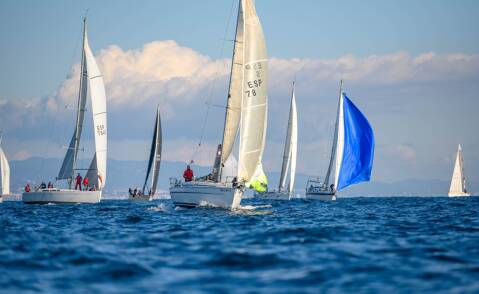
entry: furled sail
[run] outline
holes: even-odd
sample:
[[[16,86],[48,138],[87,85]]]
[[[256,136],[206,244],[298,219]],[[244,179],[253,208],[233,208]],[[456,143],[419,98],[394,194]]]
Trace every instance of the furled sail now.
[[[224,164],[230,155],[234,144],[238,129],[241,113],[242,90],[243,72],[243,46],[244,42],[243,33],[244,26],[243,17],[242,1],[240,1],[237,20],[236,30],[230,76],[229,88],[225,121],[222,145],[221,164]]]
[[[60,170],[57,179],[68,179],[74,177],[74,170],[79,148],[83,125],[87,95],[88,84],[87,83],[87,68],[86,64],[85,53],[82,49],[81,73],[78,102],[77,109],[77,116],[75,130],[72,137],[67,151],[65,156]],[[85,36],[84,41],[85,43]]]
[[[365,181],[369,181],[371,174],[373,164],[374,150],[374,136],[373,131],[367,119],[346,95],[343,91],[340,100],[340,111],[338,123],[338,137],[336,159],[337,159],[336,172],[336,189],[340,190],[350,185]]]
[[[106,97],[103,79],[98,67],[96,61],[88,43],[88,38],[85,30],[84,43],[84,49],[87,68],[88,77],[92,107],[93,123],[95,138],[95,157],[94,159],[96,166],[89,168],[97,171],[96,172],[98,183],[97,188],[101,190],[105,186],[106,176],[107,152],[107,120]]]
[[[155,123],[155,125],[150,153],[148,166],[144,184],[143,187],[143,194],[155,195],[156,190],[158,177],[160,168],[161,156],[162,142],[161,121],[159,108],[158,107]],[[151,185],[149,191],[145,191],[150,173],[151,171]]]
[[[1,187],[2,187],[1,191],[1,195],[6,195],[10,194],[10,169],[9,164],[4,152],[0,146],[0,162],[1,182]]]
[[[466,186],[465,187],[466,182],[464,173],[463,162],[463,158],[461,145],[459,143],[456,157],[455,164],[450,186],[449,195],[456,195],[460,194],[467,193]]]
[[[239,161],[238,180],[241,182],[249,182],[252,178],[257,168],[261,162],[265,142],[267,119],[267,107],[268,65],[266,49],[262,27],[256,12],[254,4],[254,0],[242,0],[244,21],[244,32],[243,55],[244,67],[242,89],[241,125],[239,153]]]
[[[279,187],[280,192],[286,190],[286,184],[288,177],[288,170],[290,171],[289,175],[288,192],[291,193],[294,185],[296,164],[297,142],[297,117],[295,96],[294,83],[293,84],[291,100],[289,117],[288,122],[288,126],[284,149],[282,166]]]

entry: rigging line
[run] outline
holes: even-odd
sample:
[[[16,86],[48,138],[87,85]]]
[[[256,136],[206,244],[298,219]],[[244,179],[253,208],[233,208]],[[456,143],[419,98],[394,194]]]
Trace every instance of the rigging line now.
[[[209,102],[214,92],[215,88],[218,78],[219,74],[218,73],[221,62],[218,62],[217,67],[216,74],[214,78],[208,95],[206,99],[205,103],[207,107],[206,111],[201,130],[199,141],[194,153],[193,152],[192,158],[189,162],[194,162],[194,158],[196,157],[199,152],[203,142],[207,123],[211,106]],[[226,36],[228,32],[230,26],[234,8],[236,0],[232,0],[232,4],[231,4],[229,16],[227,22],[224,33],[223,40],[220,52],[220,56],[219,61],[223,59],[226,41]]]

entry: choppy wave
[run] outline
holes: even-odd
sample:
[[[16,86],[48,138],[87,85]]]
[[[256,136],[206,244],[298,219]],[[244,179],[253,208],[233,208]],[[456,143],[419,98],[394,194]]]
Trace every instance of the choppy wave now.
[[[447,293],[479,293],[479,198],[365,198],[343,199],[333,202],[307,201],[299,199],[289,201],[245,200],[240,208],[232,211],[215,208],[176,209],[169,199],[149,202],[105,201],[97,205],[26,205],[20,202],[5,202],[0,205],[0,292],[12,293],[33,292],[59,293],[112,292],[130,293],[151,292],[223,292],[242,293],[263,292],[278,293],[359,292],[414,293],[418,292]]]

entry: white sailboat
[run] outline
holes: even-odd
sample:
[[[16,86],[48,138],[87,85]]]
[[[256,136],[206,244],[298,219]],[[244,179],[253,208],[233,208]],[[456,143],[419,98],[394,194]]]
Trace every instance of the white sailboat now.
[[[150,153],[146,176],[145,181],[141,190],[138,189],[136,193],[130,189],[129,194],[129,200],[138,201],[151,201],[155,195],[159,173],[161,160],[162,142],[161,120],[159,106],[157,112],[153,134],[152,145],[151,143]],[[148,190],[146,190],[149,178],[151,173],[151,181]]]
[[[467,192],[466,185],[466,181],[464,173],[464,165],[461,145],[459,144],[457,150],[455,164],[448,195],[450,197],[457,197],[470,196],[470,193]]]
[[[85,17],[83,31],[83,42],[79,94],[75,130],[58,176],[56,180],[67,180],[69,188],[65,189],[53,188],[41,189],[31,192],[26,192],[22,194],[22,200],[26,203],[96,203],[100,201],[106,178],[107,150],[107,120],[106,97],[103,79],[89,45],[86,30],[86,19]],[[73,190],[71,186],[77,172],[81,170],[76,167],[81,135],[82,132],[88,88],[90,93],[94,132],[95,150],[91,163],[87,171],[85,176],[89,181],[89,186],[87,190]]]
[[[297,153],[297,115],[294,83],[293,83],[288,124],[283,155],[282,167],[281,172],[278,190],[276,191],[258,192],[254,196],[260,199],[283,200],[288,200],[291,198],[294,185]]]
[[[3,202],[3,196],[6,196],[10,194],[10,168],[9,163],[2,148],[1,147],[1,141],[2,139],[0,135],[0,168],[1,184],[0,203]]]
[[[373,164],[374,150],[374,136],[372,128],[366,118],[347,96],[342,90],[342,80],[340,86],[338,107],[333,141],[330,160],[324,181],[322,181],[317,177],[308,179],[305,196],[307,199],[324,200],[336,200],[336,195],[338,191],[350,185],[365,181],[369,181]],[[330,176],[334,167],[334,180],[330,186]]]
[[[262,27],[256,12],[254,0],[240,0],[238,13],[227,104],[222,144],[219,145],[212,173],[206,177],[187,182],[172,178],[170,182],[170,194],[174,204],[178,206],[192,207],[203,205],[233,209],[239,206],[244,189],[256,180],[255,176],[259,173],[265,140],[267,119],[267,108],[268,60]],[[235,161],[232,151],[238,130],[240,128],[238,166],[237,173],[232,176],[225,175],[225,168],[231,161]]]

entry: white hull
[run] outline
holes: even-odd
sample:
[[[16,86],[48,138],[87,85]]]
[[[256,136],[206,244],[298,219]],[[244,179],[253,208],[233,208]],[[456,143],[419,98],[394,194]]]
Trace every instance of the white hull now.
[[[144,195],[136,196],[129,195],[129,196],[128,200],[133,201],[152,201],[153,197],[148,195]]]
[[[22,200],[24,203],[33,204],[62,203],[96,203],[100,202],[102,191],[90,191],[68,190],[49,190],[47,189],[42,191],[23,193],[22,196]]]
[[[306,199],[317,200],[329,201],[333,201],[336,200],[336,196],[335,194],[326,192],[324,193],[318,192],[320,193],[306,193],[305,196]]]
[[[255,198],[259,199],[270,200],[290,200],[291,196],[289,193],[285,192],[265,192],[263,193],[255,193]]]
[[[457,193],[450,193],[449,192],[448,197],[466,197],[470,196],[470,193],[459,192]]]
[[[230,185],[220,183],[208,182],[187,182],[185,183],[180,183],[170,186],[170,195],[175,206],[188,207],[206,206],[223,208],[228,209],[232,209],[239,206],[241,200],[242,190],[234,188]]]

